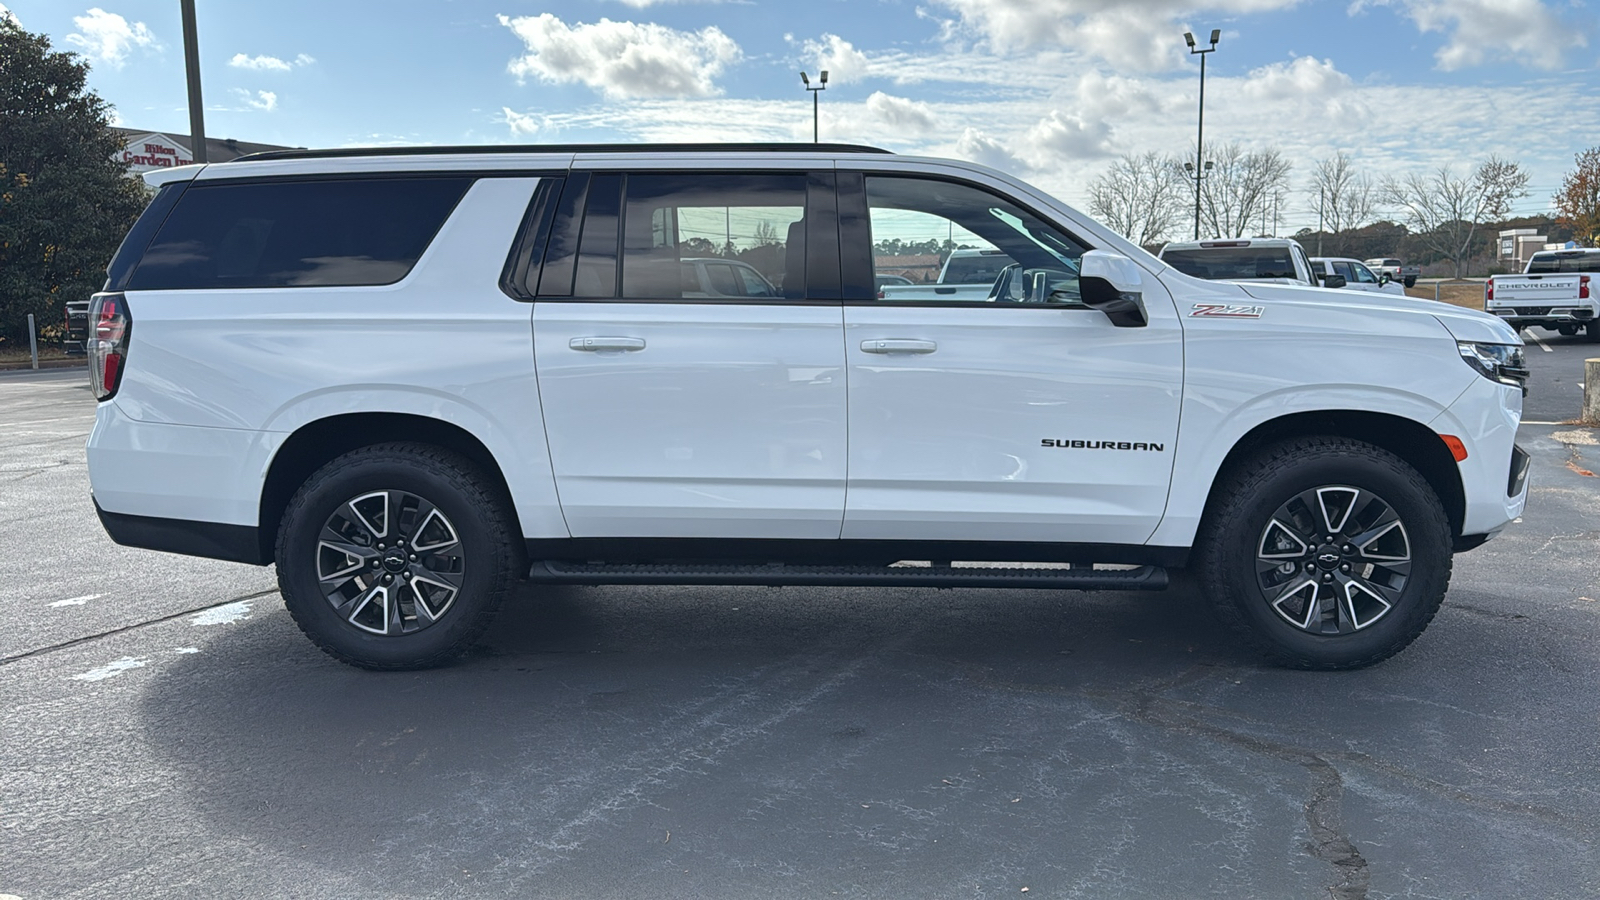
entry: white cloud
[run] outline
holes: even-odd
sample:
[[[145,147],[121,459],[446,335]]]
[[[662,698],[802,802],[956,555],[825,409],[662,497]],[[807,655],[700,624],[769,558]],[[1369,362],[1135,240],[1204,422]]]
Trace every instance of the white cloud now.
[[[22,27],[20,21],[10,9],[3,4],[0,4],[0,19],[8,19],[17,26]]]
[[[274,111],[277,106],[277,96],[274,92],[266,91],[256,91],[253,95],[250,91],[234,87],[233,92],[244,105],[236,111],[247,111],[252,110],[268,112]]]
[[[721,93],[714,83],[726,66],[743,58],[738,44],[713,25],[696,32],[685,32],[650,23],[616,22],[604,18],[593,24],[578,23],[570,26],[548,12],[536,17],[498,17],[501,24],[509,28],[527,45],[528,53],[510,62],[509,71],[521,80],[531,75],[554,83],[583,83],[610,98],[703,97]]]
[[[1030,167],[1000,141],[977,129],[967,127],[953,147],[953,154],[958,157],[1009,173],[1025,173]]]
[[[499,120],[508,125],[513,137],[534,135],[543,127],[544,121],[542,117],[530,114],[520,113],[506,107],[502,107],[502,114]]]
[[[287,62],[275,57],[263,55],[251,57],[243,53],[238,53],[230,59],[229,63],[231,67],[260,71],[289,71],[293,67]]]
[[[1435,53],[1438,69],[1452,71],[1492,61],[1498,63],[1507,62],[1549,70],[1559,69],[1563,64],[1567,51],[1588,46],[1584,32],[1563,21],[1542,0],[1358,0],[1349,9],[1353,15],[1367,6],[1398,6],[1424,32],[1440,32],[1448,35],[1448,42]]]
[[[159,49],[160,45],[148,27],[142,22],[129,23],[123,16],[97,8],[89,9],[85,15],[74,17],[73,22],[80,31],[67,35],[66,42],[81,48],[86,55],[119,69],[123,67],[133,48]]]
[[[1332,61],[1307,56],[1296,58],[1289,62],[1277,62],[1251,71],[1243,89],[1246,96],[1259,101],[1267,101],[1315,97],[1330,98],[1345,91],[1353,84],[1351,77],[1338,70]]]
[[[938,118],[930,105],[926,103],[889,95],[879,91],[870,95],[865,103],[867,115],[873,124],[881,126],[891,132],[883,139],[900,139],[925,136],[936,131],[938,127]]]
[[[253,57],[243,53],[237,53],[229,61],[229,67],[239,68],[256,71],[289,71],[295,67],[304,67],[315,62],[314,58],[304,53],[300,54],[292,61],[287,61],[268,55],[261,55]]]
[[[1052,111],[1027,131],[1024,143],[1029,148],[1048,152],[1037,155],[1055,159],[1084,160],[1110,156],[1110,127],[1102,120],[1085,120],[1077,116],[1057,111]]]
[[[872,65],[870,60],[850,42],[836,35],[824,33],[820,41],[806,40],[802,46],[802,54],[813,62],[818,70],[830,71],[830,81],[834,82],[859,80],[866,77]]]
[[[1157,70],[1179,66],[1187,53],[1177,36],[1184,30],[1178,17],[1197,11],[1193,4],[1179,0],[1132,0],[1111,4],[1095,0],[934,0],[957,14],[958,20],[946,25],[948,33],[971,32],[996,49],[1064,48],[1099,57],[1122,69]],[[1223,15],[1280,9],[1295,6],[1300,0],[1212,0],[1204,9]]]

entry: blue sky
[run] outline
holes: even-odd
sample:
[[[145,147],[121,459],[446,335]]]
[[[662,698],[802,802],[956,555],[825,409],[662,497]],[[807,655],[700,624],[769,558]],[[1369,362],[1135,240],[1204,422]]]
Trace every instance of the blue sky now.
[[[1463,170],[1492,151],[1520,162],[1533,177],[1517,212],[1543,211],[1575,153],[1600,142],[1600,19],[1593,0],[1223,0],[1199,5],[1162,0],[814,0],[808,3],[609,0],[531,4],[520,0],[362,3],[291,0],[252,5],[198,0],[208,135],[298,146],[656,140],[809,140],[812,109],[797,72],[831,69],[821,108],[823,139],[872,143],[901,152],[964,157],[1008,170],[1082,207],[1088,183],[1122,152],[1183,152],[1194,140],[1199,60],[1188,56],[1181,34],[1224,32],[1206,72],[1206,140],[1278,148],[1295,163],[1287,219],[1315,222],[1302,190],[1316,160],[1342,150],[1375,179],[1448,164]],[[27,28],[92,61],[91,86],[114,105],[125,126],[178,133],[188,132],[178,0],[0,0]]]

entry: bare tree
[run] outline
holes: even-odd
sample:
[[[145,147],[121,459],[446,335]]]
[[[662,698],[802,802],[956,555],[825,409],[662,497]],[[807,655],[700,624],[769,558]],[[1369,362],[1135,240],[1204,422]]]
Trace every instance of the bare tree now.
[[[1355,170],[1352,160],[1340,150],[1334,156],[1318,161],[1311,175],[1307,195],[1319,213],[1321,231],[1337,235],[1368,223],[1372,217],[1376,200],[1376,189],[1370,177]],[[1343,242],[1342,237],[1336,243],[1342,252]]]
[[[1385,199],[1401,209],[1412,232],[1426,247],[1454,261],[1455,278],[1463,277],[1467,260],[1471,255],[1473,240],[1480,225],[1507,217],[1514,200],[1527,195],[1528,174],[1516,163],[1491,155],[1468,176],[1458,177],[1451,166],[1443,165],[1430,174],[1410,173],[1402,179],[1386,179],[1383,189]]]
[[[1164,241],[1180,220],[1183,208],[1182,200],[1185,186],[1176,161],[1151,151],[1140,155],[1130,153],[1121,157],[1090,185],[1090,210],[1102,221],[1114,230],[1142,246]]]
[[[1214,166],[1205,172],[1201,190],[1203,219],[1213,235],[1225,237],[1240,237],[1246,235],[1252,223],[1258,221],[1274,199],[1287,189],[1291,164],[1278,150],[1271,148],[1247,152],[1239,143],[1229,143],[1213,149],[1209,155]]]

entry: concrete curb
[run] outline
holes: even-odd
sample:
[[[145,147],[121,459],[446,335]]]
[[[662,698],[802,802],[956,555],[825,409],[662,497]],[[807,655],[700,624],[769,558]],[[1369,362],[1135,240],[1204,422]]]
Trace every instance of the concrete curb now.
[[[40,360],[38,371],[43,371],[47,369],[56,369],[80,367],[87,367],[86,359],[55,359],[53,360]],[[0,363],[0,373],[35,371],[29,362],[24,362],[20,364],[12,363]]]

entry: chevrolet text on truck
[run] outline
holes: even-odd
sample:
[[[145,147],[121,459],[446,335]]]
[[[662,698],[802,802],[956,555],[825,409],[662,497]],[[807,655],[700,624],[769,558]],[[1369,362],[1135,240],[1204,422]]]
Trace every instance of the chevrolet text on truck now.
[[[1486,285],[1485,306],[1488,312],[1500,317],[1517,329],[1534,326],[1555,330],[1564,335],[1575,335],[1581,328],[1589,341],[1600,341],[1600,264],[1600,249],[1580,249],[1535,252],[1520,275],[1494,275]]]
[[[1164,588],[1172,570],[1190,569],[1221,616],[1282,665],[1347,669],[1387,659],[1423,632],[1445,597],[1453,556],[1493,538],[1524,510],[1528,458],[1515,445],[1525,377],[1520,340],[1504,321],[1447,305],[1303,286],[1199,280],[1179,272],[1048,194],[984,166],[841,145],[642,145],[287,151],[149,175],[159,192],[125,239],[90,310],[92,384],[100,404],[87,449],[95,507],[118,543],[276,567],[284,603],[309,638],[337,659],[376,669],[438,665],[473,643],[517,580],[548,584],[872,585],[1123,590]],[[916,245],[950,236],[1008,258],[987,295],[878,300],[873,249],[887,235]],[[702,290],[683,262],[737,258],[773,295]]]

